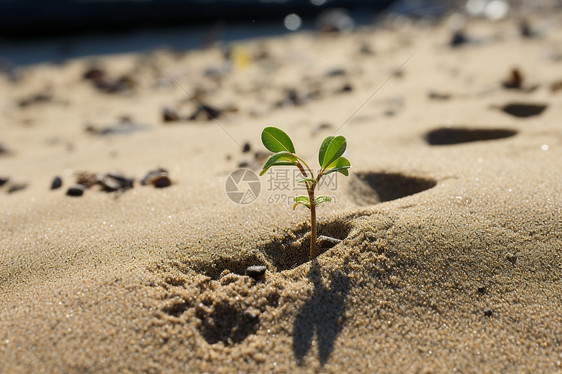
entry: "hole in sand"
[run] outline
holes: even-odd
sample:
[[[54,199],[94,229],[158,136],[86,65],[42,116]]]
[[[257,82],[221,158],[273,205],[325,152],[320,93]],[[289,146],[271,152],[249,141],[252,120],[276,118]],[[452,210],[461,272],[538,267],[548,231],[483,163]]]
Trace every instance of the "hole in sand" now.
[[[397,173],[354,172],[351,178],[349,186],[351,197],[356,204],[361,205],[371,205],[402,198],[411,195],[433,188],[437,184],[436,180],[419,177],[409,176]]]
[[[516,117],[524,118],[534,116],[540,115],[547,108],[547,104],[541,104],[519,103],[509,103],[499,108],[506,113]]]
[[[272,270],[280,271],[292,269],[310,260],[310,226],[308,222],[302,224],[295,230],[288,233],[281,238],[264,245],[261,249],[275,269]],[[317,250],[319,255],[337,245],[347,237],[352,225],[337,221],[333,222],[319,222],[317,230],[318,240]]]
[[[426,134],[425,138],[428,144],[433,145],[448,145],[471,142],[500,139],[511,137],[517,134],[517,131],[509,129],[487,129],[453,128],[441,128],[430,131]]]
[[[212,305],[212,308],[203,306],[196,309],[196,316],[200,319],[201,323],[198,329],[204,339],[210,344],[214,344],[220,341],[226,344],[240,343],[249,335],[256,332],[259,326],[259,310],[248,309],[244,309],[226,300],[222,300]]]

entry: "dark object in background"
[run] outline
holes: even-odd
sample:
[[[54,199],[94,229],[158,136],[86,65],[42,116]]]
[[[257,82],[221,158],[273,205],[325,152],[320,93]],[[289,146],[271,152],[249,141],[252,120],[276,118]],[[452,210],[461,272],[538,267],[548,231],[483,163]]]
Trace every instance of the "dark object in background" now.
[[[256,280],[263,278],[266,272],[267,268],[266,266],[260,265],[255,265],[247,268],[245,272],[246,274],[247,275]]]
[[[192,121],[199,120],[213,120],[217,118],[221,115],[223,111],[213,107],[206,104],[200,103],[194,113],[187,119]]]
[[[0,186],[2,186],[8,182],[9,180],[9,178],[7,177],[0,177]]]
[[[502,81],[502,86],[507,89],[521,89],[523,85],[523,81],[524,79],[523,75],[519,69],[517,68],[513,68],[510,72],[509,76],[503,83]]]
[[[86,187],[80,184],[75,185],[67,189],[66,195],[69,196],[77,197],[82,196],[86,188]]]
[[[133,188],[134,184],[134,179],[125,177],[121,175],[108,173],[109,174],[97,175],[98,183],[102,186],[102,190],[107,192],[122,191]]]
[[[51,184],[51,190],[54,190],[60,188],[62,185],[62,180],[59,176],[55,176]]]
[[[172,122],[181,120],[179,115],[174,109],[167,107],[165,107],[162,112],[162,118],[164,122]]]
[[[141,181],[141,185],[145,185],[152,184],[154,187],[159,188],[169,187],[172,183],[168,175],[167,169],[160,168],[156,170],[149,171]]]
[[[242,149],[242,153],[246,153],[250,151],[251,150],[251,146],[249,142],[245,142]]]
[[[372,10],[373,14],[389,6],[396,0],[330,0],[321,5],[315,5],[309,0],[266,1],[248,0],[209,0],[205,1],[185,0],[163,0],[141,1],[119,0],[108,1],[58,0],[45,1],[35,0],[1,0],[0,5],[0,37],[36,37],[48,34],[55,35],[71,34],[79,32],[98,31],[125,30],[135,27],[184,25],[214,22],[218,20],[241,20],[245,22],[252,20],[282,20],[285,15],[295,13],[304,18],[312,17],[329,8],[338,8]]]
[[[542,113],[547,107],[547,105],[543,104],[516,103],[510,103],[498,108],[506,113],[516,117],[525,118],[542,114]]]
[[[463,45],[468,43],[470,41],[469,40],[461,29],[456,31],[454,31],[454,32],[449,43],[450,47],[455,48]]]

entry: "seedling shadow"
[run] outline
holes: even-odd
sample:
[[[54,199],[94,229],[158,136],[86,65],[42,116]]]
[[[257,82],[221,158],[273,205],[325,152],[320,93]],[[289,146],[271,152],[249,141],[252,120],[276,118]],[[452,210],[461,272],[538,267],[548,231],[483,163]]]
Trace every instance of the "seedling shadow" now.
[[[322,283],[321,270],[318,261],[314,260],[307,276],[314,285],[314,290],[312,296],[302,307],[296,317],[293,329],[293,351],[299,365],[303,364],[303,360],[311,348],[315,334],[317,339],[319,361],[323,367],[333,351],[335,340],[342,330],[344,326],[345,301],[350,289],[350,283],[347,275],[339,270],[330,274],[329,284]]]

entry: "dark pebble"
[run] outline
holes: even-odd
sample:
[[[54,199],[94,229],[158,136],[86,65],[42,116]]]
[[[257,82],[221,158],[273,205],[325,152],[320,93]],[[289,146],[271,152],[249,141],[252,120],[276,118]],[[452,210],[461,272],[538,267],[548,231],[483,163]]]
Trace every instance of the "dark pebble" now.
[[[266,266],[260,265],[253,265],[255,266],[251,266],[246,269],[246,275],[247,275],[256,280],[261,278],[265,275],[267,268]]]
[[[9,178],[7,177],[0,177],[0,186],[2,186],[8,182],[9,180]]]
[[[242,150],[243,153],[246,153],[250,151],[251,150],[251,146],[249,142],[245,142],[247,143],[244,143]]]
[[[78,184],[76,185],[71,187],[67,189],[66,195],[69,196],[77,197],[82,196],[85,190],[85,186]]]
[[[51,190],[54,190],[60,188],[62,185],[62,180],[59,176],[55,176],[53,180],[51,186]]]
[[[460,46],[469,42],[469,40],[465,35],[463,31],[459,30],[454,32],[451,38],[449,45],[454,48]]]
[[[93,67],[89,69],[83,74],[83,79],[95,81],[93,82],[99,82],[103,81],[106,75],[105,71],[100,68],[96,67]]]
[[[486,287],[482,286],[481,286],[477,288],[478,293],[481,294],[485,294],[486,292]]]
[[[353,88],[351,84],[346,84],[337,91],[340,93],[350,92],[353,91]]]
[[[523,75],[519,69],[515,68],[510,71],[508,78],[503,82],[502,81],[502,86],[507,89],[521,89],[523,85],[524,76]]]
[[[170,186],[172,184],[168,174],[167,170],[162,168],[156,169],[158,170],[149,171],[141,181],[141,184],[144,185],[152,184],[155,188],[162,188]]]
[[[547,107],[547,105],[541,104],[512,103],[505,105],[501,108],[504,112],[513,116],[523,118],[535,116],[540,115]]]
[[[180,119],[180,117],[178,113],[174,110],[166,107],[166,108],[163,109],[162,116],[164,122],[170,122],[179,121]]]
[[[492,316],[494,312],[493,309],[489,308],[486,308],[484,311],[484,316],[489,317],[491,317]]]
[[[222,114],[222,110],[220,110],[211,106],[204,104],[200,104],[196,110],[194,112],[188,119],[191,120],[199,120],[204,119],[209,120],[213,120],[221,116]]]
[[[238,162],[238,167],[241,168],[249,167],[249,162],[245,160]]]
[[[160,176],[153,178],[151,181],[154,187],[159,188],[163,188],[168,187],[171,185],[171,181],[169,177],[166,175],[160,175]]]

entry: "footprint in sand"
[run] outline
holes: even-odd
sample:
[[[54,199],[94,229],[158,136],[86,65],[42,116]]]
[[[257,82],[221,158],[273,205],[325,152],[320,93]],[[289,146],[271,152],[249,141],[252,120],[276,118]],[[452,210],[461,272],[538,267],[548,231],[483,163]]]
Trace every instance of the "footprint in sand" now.
[[[441,127],[428,132],[425,136],[426,142],[430,145],[451,145],[472,142],[508,138],[516,135],[517,131],[511,129],[493,128],[495,129],[475,128],[465,128],[461,127],[457,128]]]
[[[436,186],[437,182],[432,179],[415,176],[410,176],[399,173],[387,173],[383,172],[379,173],[371,172],[355,172],[350,180],[349,186],[350,196],[355,203],[360,206],[371,205],[398,199],[425,191]]]
[[[512,116],[522,118],[537,116],[543,113],[548,106],[549,105],[538,103],[522,103],[512,102],[504,105],[492,106],[493,108],[502,110],[504,112]]]

